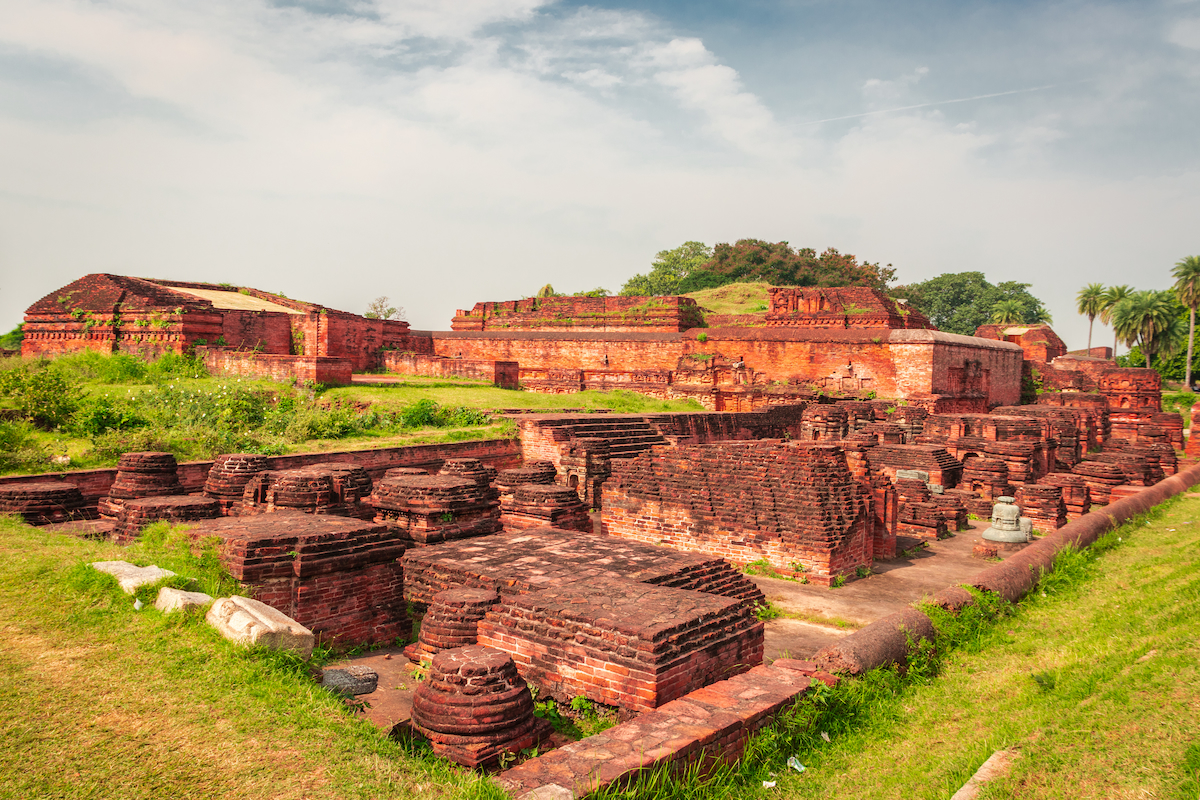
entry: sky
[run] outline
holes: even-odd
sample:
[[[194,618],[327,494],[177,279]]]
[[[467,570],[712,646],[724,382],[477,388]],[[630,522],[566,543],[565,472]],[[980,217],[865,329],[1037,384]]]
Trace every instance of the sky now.
[[[900,284],[967,270],[1031,284],[1070,347],[1084,347],[1088,323],[1075,312],[1074,295],[1087,282],[1165,289],[1174,263],[1200,249],[1200,2],[901,2],[878,0],[554,2],[539,0],[205,0],[5,0],[0,5],[0,329],[9,330],[35,300],[86,273],[237,283],[357,313],[385,294],[417,329],[448,329],[456,308],[531,295],[548,282],[559,291],[618,290],[631,275],[648,270],[656,252],[693,240],[714,243],[756,238],[845,253],[896,267]],[[1112,340],[1097,321],[1095,345]]]

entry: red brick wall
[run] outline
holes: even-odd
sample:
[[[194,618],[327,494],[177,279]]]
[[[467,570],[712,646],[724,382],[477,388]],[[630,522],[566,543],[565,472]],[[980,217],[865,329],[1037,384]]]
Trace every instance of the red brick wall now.
[[[566,331],[583,330],[626,331],[682,331],[703,325],[703,316],[694,299],[682,297],[599,297],[572,296],[568,297],[532,298],[514,301],[477,303],[470,312],[459,310],[451,324],[454,331],[512,330]]]
[[[311,356],[276,355],[243,350],[206,347],[198,347],[196,352],[203,357],[206,366],[211,373],[221,375],[271,379],[277,381],[286,381],[293,378],[299,382],[333,384],[350,384],[352,376],[352,366],[348,359]]]
[[[265,353],[286,355],[291,353],[291,318],[295,315],[279,312],[224,311],[220,316],[222,324],[222,335],[228,347],[246,349],[257,349]],[[207,343],[214,346],[216,338],[210,338]]]
[[[382,354],[382,365],[389,374],[434,376],[441,377],[459,377],[487,381],[501,388],[516,389],[520,380],[518,363],[514,361],[485,361],[452,358],[397,351],[387,351]]]

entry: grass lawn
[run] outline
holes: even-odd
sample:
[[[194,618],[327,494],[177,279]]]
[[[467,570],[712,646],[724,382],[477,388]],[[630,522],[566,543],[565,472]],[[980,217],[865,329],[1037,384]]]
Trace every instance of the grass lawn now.
[[[696,300],[699,305],[716,314],[766,314],[769,304],[768,291],[772,284],[766,282],[738,282],[710,289],[702,290],[684,295]]]
[[[433,400],[440,405],[492,410],[515,409],[534,409],[552,412],[558,409],[578,409],[624,413],[690,412],[703,411],[703,407],[694,400],[660,400],[629,391],[600,392],[591,390],[570,394],[545,394],[497,388],[489,384],[469,382],[415,380],[401,383],[375,386],[355,385],[327,389],[321,396],[327,402],[346,402],[369,406],[382,411],[395,411],[423,399]]]
[[[211,559],[201,562],[170,542],[126,548],[51,534],[0,516],[0,737],[0,798],[265,798],[500,797],[492,786],[423,752],[410,752],[346,710],[341,702],[312,682],[306,665],[294,658],[230,645],[196,615],[166,617],[148,607],[139,613],[113,580],[84,565],[89,561],[117,559],[157,564],[201,580],[194,586],[215,595],[229,593]]]

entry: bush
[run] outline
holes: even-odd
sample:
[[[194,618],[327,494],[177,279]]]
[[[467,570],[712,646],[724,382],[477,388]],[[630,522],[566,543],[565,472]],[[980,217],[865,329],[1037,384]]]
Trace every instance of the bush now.
[[[8,472],[32,472],[44,469],[50,459],[50,453],[37,441],[35,429],[29,422],[21,420],[15,421],[0,420],[0,470]]]
[[[82,399],[70,421],[69,430],[77,435],[88,437],[99,435],[112,430],[126,430],[146,425],[146,419],[139,411],[135,403],[124,399],[112,399],[107,396],[87,396]]]
[[[36,365],[25,365],[21,368],[7,370],[0,374],[0,393],[13,397],[16,401],[18,411],[22,417],[45,429],[55,428],[66,424],[77,408],[83,393],[63,371],[53,366],[45,366],[44,362]]]

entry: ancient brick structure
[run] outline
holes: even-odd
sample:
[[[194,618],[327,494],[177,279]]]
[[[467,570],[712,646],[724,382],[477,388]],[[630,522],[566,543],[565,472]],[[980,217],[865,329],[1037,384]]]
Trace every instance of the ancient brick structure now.
[[[511,503],[516,487],[523,484],[533,484],[546,486],[554,484],[557,473],[554,464],[548,461],[533,461],[522,467],[503,470],[498,473],[493,485],[499,493],[502,505],[507,502]]]
[[[1040,365],[1043,371],[1050,362],[1059,357],[1067,355],[1067,346],[1047,324],[1024,325],[1001,325],[990,324],[979,327],[974,336],[1011,342],[1021,347],[1026,361]]]
[[[26,523],[33,525],[45,525],[85,519],[94,519],[97,515],[88,505],[80,490],[75,484],[58,481],[45,481],[0,485],[0,513],[20,514]]]
[[[702,686],[744,671],[763,661],[763,625],[737,599],[615,578],[600,577],[509,597],[490,609],[478,627],[480,643],[512,654],[522,675],[556,698],[566,700],[581,694],[601,703],[637,710],[652,709]]]
[[[1002,458],[968,457],[963,463],[962,479],[959,485],[964,489],[978,493],[980,497],[990,503],[1000,496],[1012,496],[1014,489],[1008,482],[1008,465]]]
[[[1041,483],[1039,484],[1028,484],[1018,489],[1015,498],[1015,504],[1021,508],[1021,514],[1032,521],[1034,530],[1044,534],[1052,533],[1067,523],[1067,510],[1063,500],[1063,487],[1051,484]]]
[[[404,649],[406,654],[413,662],[426,662],[444,650],[478,644],[478,624],[490,608],[499,602],[499,595],[490,589],[459,588],[436,593],[427,611],[421,619],[418,641]]]
[[[323,638],[347,645],[390,642],[398,636],[407,637],[412,633],[403,588],[403,571],[400,559],[407,545],[384,524],[333,516],[306,514],[284,509],[276,513],[247,517],[226,517],[199,523],[188,531],[193,539],[218,536],[222,561],[233,577],[251,590],[252,597],[284,613]]]
[[[930,329],[934,327],[924,315],[892,299],[880,290],[864,287],[815,288],[811,287],[773,287],[768,290],[769,306],[764,325],[815,328]]]
[[[384,479],[377,484],[369,502],[377,510],[376,520],[387,525],[396,535],[409,542],[422,545],[487,535],[501,531],[498,492],[470,478],[442,475],[404,475]]]
[[[512,531],[547,526],[565,530],[592,531],[593,525],[587,509],[575,490],[567,486],[527,484],[515,486],[511,500],[501,502],[501,522],[506,530]]]
[[[1106,370],[1101,376],[1099,382],[1099,391],[1106,398],[1111,409],[1124,409],[1161,411],[1161,377],[1156,370],[1140,368],[1116,369]]]
[[[602,530],[609,535],[719,556],[740,564],[765,559],[776,569],[791,575],[804,572],[811,582],[827,585],[839,576],[853,575],[858,567],[869,567],[873,561],[871,495],[851,475],[843,449],[836,444],[782,443],[765,441],[663,448],[614,464],[613,478],[605,485],[601,513]]]
[[[433,658],[428,679],[419,683],[413,698],[412,718],[415,728],[429,740],[436,754],[470,768],[494,767],[505,753],[514,754],[536,745],[540,738],[549,733],[548,725],[535,718],[533,700],[527,684],[519,675],[509,654],[487,647],[469,646],[441,652]]]
[[[255,475],[268,469],[267,457],[256,454],[224,454],[215,459],[204,484],[204,494],[219,501],[223,513],[227,513],[231,507],[241,502],[246,486]]]
[[[111,539],[118,544],[129,544],[137,539],[142,529],[156,521],[164,521],[173,525],[190,523],[219,517],[221,508],[218,501],[210,498],[184,495],[180,496],[152,497],[130,500],[123,503]]]
[[[931,494],[926,479],[900,478],[896,480],[899,513],[897,531],[903,534],[929,540],[945,538],[951,529],[942,508],[938,504],[931,502]]]
[[[1124,484],[1126,480],[1126,473],[1119,464],[1086,459],[1075,465],[1072,469],[1073,474],[1081,475],[1088,487],[1091,501],[1093,505],[1108,505],[1113,488]]]
[[[127,352],[150,356],[208,345],[204,355],[211,368],[235,374],[319,380],[323,382],[349,380],[349,370],[361,371],[378,366],[381,349],[427,350],[427,338],[411,342],[407,322],[395,320],[375,320],[245,287],[146,279],[92,273],[36,301],[26,312],[22,354],[50,356],[87,349],[103,352]]]
[[[811,405],[805,408],[801,423],[800,440],[805,441],[837,441],[843,439],[848,431],[848,414],[846,409],[839,404],[831,405]]]
[[[926,473],[928,482],[947,488],[955,488],[962,478],[963,464],[951,455],[945,447],[938,444],[922,444],[902,445],[880,444],[871,451],[872,465],[888,478],[895,479],[898,470],[916,469]]]
[[[1109,438],[1143,443],[1166,442],[1179,449],[1183,449],[1183,419],[1179,414],[1148,410],[1114,409],[1109,414],[1111,432]]]
[[[1090,512],[1091,506],[1090,490],[1083,476],[1072,473],[1060,473],[1056,472],[1043,477],[1038,483],[1042,485],[1056,486],[1060,488],[1068,520],[1074,520]]]
[[[106,519],[117,520],[124,502],[140,498],[183,494],[183,488],[178,479],[178,467],[174,454],[157,452],[124,453],[119,459],[117,472],[107,497],[100,501],[98,508],[100,515]]]
[[[543,528],[411,549],[404,556],[405,594],[413,603],[429,605],[440,591],[462,587],[486,588],[500,593],[505,598],[575,581],[589,582],[601,577],[623,578],[648,584],[694,590],[739,599],[749,611],[766,601],[763,594],[748,578],[721,559],[600,535]]]
[[[571,296],[563,297],[530,298],[516,301],[477,303],[471,311],[458,310],[451,325],[453,331],[476,331],[495,330],[566,331],[589,330],[609,332],[654,331],[683,331],[703,326],[703,314],[694,299],[683,297],[628,297],[622,296],[602,297]]]
[[[519,364],[514,361],[494,361],[472,360],[403,351],[389,351],[380,353],[381,366],[389,374],[471,379],[486,381],[500,388],[517,389],[520,381]]]

